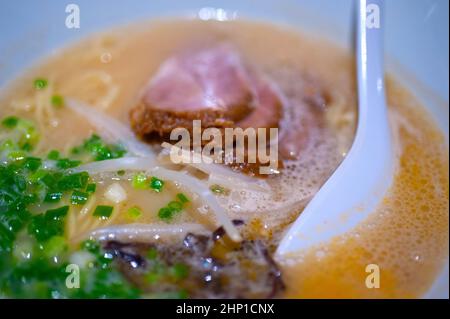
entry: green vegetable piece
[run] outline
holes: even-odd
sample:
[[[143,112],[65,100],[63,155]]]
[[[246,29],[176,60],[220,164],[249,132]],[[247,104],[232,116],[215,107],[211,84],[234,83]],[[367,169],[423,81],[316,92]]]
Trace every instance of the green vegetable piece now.
[[[189,198],[185,195],[182,193],[178,193],[176,196],[179,201],[184,204],[188,203],[189,202],[190,202]]]
[[[46,170],[42,169],[38,169],[38,170],[31,175],[30,174],[29,180],[30,178],[30,182],[34,183],[39,182],[42,178],[48,174],[48,172]]]
[[[8,158],[14,161],[21,161],[25,159],[27,155],[27,153],[23,151],[13,151],[8,154]]]
[[[103,219],[106,219],[110,217],[113,211],[113,207],[111,206],[102,205],[98,205],[95,210],[93,214],[95,217],[99,217]]]
[[[83,144],[83,148],[90,153],[91,153],[95,161],[100,161],[110,159],[119,158],[123,156],[126,152],[122,145],[118,144],[110,145],[105,144],[101,138],[98,135],[94,134],[89,139],[85,140]]]
[[[64,98],[60,95],[59,95],[56,94],[51,97],[51,103],[53,106],[58,108],[63,106],[64,104]]]
[[[142,214],[142,210],[138,207],[136,206],[132,206],[134,207],[129,208],[127,214],[128,212],[128,216],[132,219],[136,219],[139,218]]]
[[[52,258],[60,255],[65,251],[67,250],[67,243],[64,237],[60,236],[55,236],[51,238],[50,238],[43,246],[44,255],[48,258]]]
[[[161,192],[164,185],[164,182],[161,180],[155,177],[152,177],[150,183],[150,188],[154,190],[159,193],[160,192]]]
[[[62,191],[77,189],[85,189],[86,186],[89,178],[89,174],[86,172],[79,172],[81,173],[76,173],[63,176],[58,182],[57,184],[59,189],[64,190]]]
[[[52,160],[58,160],[60,156],[60,154],[58,150],[52,150],[48,153],[47,158],[47,159]]]
[[[146,189],[148,188],[147,181],[147,177],[145,174],[141,173],[137,174],[135,174],[132,179],[132,184],[133,188],[138,189]]]
[[[72,192],[71,199],[71,203],[74,205],[82,205],[86,203],[88,199],[89,195],[87,192],[84,192],[76,190]]]
[[[73,147],[70,152],[73,155],[77,155],[82,153],[83,149],[83,147],[79,146],[75,147]]]
[[[44,199],[44,202],[52,203],[59,202],[61,200],[63,193],[58,191],[52,191],[47,193]]]
[[[42,161],[40,158],[32,157],[26,157],[24,163],[24,167],[28,169],[29,171],[34,172],[41,167],[42,163]]]
[[[46,88],[48,84],[48,81],[44,78],[38,78],[34,80],[34,88],[40,90]]]
[[[15,116],[11,116],[4,118],[1,122],[3,126],[9,129],[15,128],[18,124],[19,120],[19,118]]]
[[[167,207],[164,207],[160,209],[158,213],[158,217],[166,221],[168,221],[173,218],[174,211]]]
[[[28,226],[28,233],[34,236],[38,241],[42,242],[47,240],[54,236],[62,236],[64,233],[64,219],[67,214],[69,210],[69,206],[65,206],[55,209],[47,210],[45,214],[41,214],[33,216]]]
[[[178,212],[182,211],[183,207],[182,203],[181,203],[177,201],[171,201],[167,206],[168,208],[174,212]]]
[[[82,162],[77,160],[63,159],[59,159],[56,164],[57,167],[61,169],[67,169],[76,167],[80,165],[81,163]]]
[[[87,185],[86,188],[86,192],[89,193],[95,193],[96,189],[96,185],[95,183],[91,183]]]

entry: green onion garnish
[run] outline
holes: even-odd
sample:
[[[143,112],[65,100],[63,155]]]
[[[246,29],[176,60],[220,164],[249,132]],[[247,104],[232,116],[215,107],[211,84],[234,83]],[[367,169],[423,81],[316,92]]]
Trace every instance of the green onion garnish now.
[[[99,217],[103,219],[105,219],[110,217],[113,211],[113,207],[111,206],[102,205],[98,205],[95,210],[93,214],[95,217]]]
[[[11,129],[16,127],[20,119],[15,116],[10,116],[5,118],[2,121],[2,125],[7,128]]]
[[[48,81],[46,79],[42,78],[38,78],[34,80],[34,88],[39,90],[43,89],[48,86]]]
[[[61,159],[57,160],[56,166],[61,169],[67,169],[76,167],[80,165],[81,163],[81,161],[77,160],[72,160],[65,158],[63,159]]]
[[[145,174],[141,173],[137,174],[135,174],[132,179],[132,184],[133,188],[138,189],[145,189],[148,187],[147,184],[147,177]]]
[[[69,206],[65,206],[55,209],[47,210],[45,214],[40,214],[33,216],[28,226],[28,233],[34,236],[37,240],[42,242],[47,240],[54,236],[62,236],[64,232],[64,219],[67,214],[69,210]]]
[[[53,95],[51,98],[51,102],[54,107],[58,107],[58,108],[63,106],[64,104],[64,98],[60,95]]]
[[[158,217],[162,219],[167,221],[173,218],[174,211],[167,207],[164,207],[160,209],[158,213]]]
[[[8,154],[8,158],[15,161],[20,161],[26,158],[27,153],[23,151],[13,151]]]
[[[189,202],[189,199],[182,193],[178,193],[177,196],[176,196],[178,200],[173,201],[169,202],[166,206],[160,209],[158,213],[158,217],[162,219],[162,220],[169,221],[174,217],[174,215],[182,211],[185,204]]]
[[[47,193],[44,199],[44,203],[45,202],[51,203],[58,202],[61,200],[63,193],[58,191],[52,191]]]
[[[84,189],[86,186],[89,178],[89,174],[86,172],[79,172],[81,173],[76,173],[62,176],[57,183],[57,187],[62,190]]]
[[[172,201],[166,206],[174,212],[178,212],[182,211],[183,207],[183,204],[177,201]]]
[[[24,167],[28,169],[29,171],[34,172],[38,169],[39,169],[42,164],[42,160],[40,158],[32,157],[26,157],[24,163]]]
[[[60,156],[60,155],[59,151],[55,150],[52,150],[48,153],[47,158],[47,159],[52,160],[58,160]]]
[[[128,212],[128,216],[132,219],[136,219],[139,218],[142,214],[142,212],[140,208],[136,206],[132,206],[134,207],[129,208],[127,214]]]
[[[64,252],[67,248],[67,243],[64,237],[62,236],[54,236],[44,243],[43,247],[44,255],[48,258],[52,258],[57,256]]]
[[[89,193],[95,193],[96,189],[96,185],[95,183],[91,183],[87,185],[86,188],[86,192]]]
[[[184,204],[189,202],[190,201],[187,196],[182,193],[178,193],[176,196],[179,201]]]
[[[72,192],[71,199],[71,203],[74,205],[82,205],[86,203],[90,194],[76,190]]]
[[[159,193],[160,192],[161,192],[164,185],[164,182],[161,180],[155,177],[152,177],[150,183],[150,188],[154,190]]]

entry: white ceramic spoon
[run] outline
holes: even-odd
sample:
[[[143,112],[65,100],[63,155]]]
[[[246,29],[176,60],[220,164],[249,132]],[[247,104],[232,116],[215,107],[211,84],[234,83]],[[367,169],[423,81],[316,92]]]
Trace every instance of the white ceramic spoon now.
[[[329,241],[334,237],[348,232],[365,219],[374,209],[382,199],[392,180],[394,161],[390,130],[387,117],[387,110],[385,101],[383,59],[383,0],[359,0],[357,7],[357,48],[358,105],[358,119],[356,135],[352,146],[347,156],[334,173],[321,188],[287,232],[281,242],[276,253],[276,257],[283,257]],[[378,26],[376,19],[378,14],[379,19]]]

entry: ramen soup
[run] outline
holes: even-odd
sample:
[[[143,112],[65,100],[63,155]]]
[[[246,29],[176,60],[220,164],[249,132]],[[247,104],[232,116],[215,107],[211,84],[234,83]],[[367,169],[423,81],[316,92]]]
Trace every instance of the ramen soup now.
[[[96,35],[57,53],[10,84],[2,93],[0,115],[0,295],[4,297],[75,298],[173,298],[394,297],[418,297],[428,289],[447,258],[448,246],[448,148],[445,139],[413,96],[391,79],[387,79],[387,98],[396,151],[397,166],[393,183],[384,200],[368,220],[351,232],[324,245],[282,260],[274,259],[274,252],[284,232],[345,157],[354,137],[357,115],[354,61],[348,53],[329,44],[270,25],[240,21],[226,23],[179,20],[136,25]],[[272,167],[263,159],[250,160],[256,151],[250,147],[251,135],[240,154],[244,161],[238,161],[239,139],[236,135],[227,141],[221,134],[238,128],[254,130],[260,149],[275,156]],[[372,264],[379,268],[379,289],[368,289],[366,267]],[[231,146],[231,154],[219,148],[225,145]]]

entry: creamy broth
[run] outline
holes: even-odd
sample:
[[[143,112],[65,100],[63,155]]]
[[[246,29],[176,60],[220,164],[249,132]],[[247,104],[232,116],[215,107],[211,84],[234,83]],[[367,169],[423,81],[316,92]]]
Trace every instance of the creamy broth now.
[[[35,151],[36,155],[45,157],[50,150],[57,149],[65,156],[70,156],[70,150],[98,131],[87,120],[65,107],[41,107],[54,93],[84,102],[128,125],[130,111],[136,104],[143,87],[167,57],[194,43],[204,44],[222,42],[232,43],[243,56],[271,77],[285,94],[290,106],[285,111],[284,121],[295,118],[300,105],[296,105],[307,81],[316,81],[324,88],[329,101],[324,111],[325,125],[312,133],[311,142],[302,150],[298,159],[286,160],[281,175],[268,177],[261,182],[270,187],[270,192],[235,189],[216,197],[229,218],[243,220],[245,224],[239,228],[245,239],[262,239],[272,253],[285,228],[298,216],[305,205],[343,159],[352,142],[357,117],[353,59],[347,52],[330,44],[287,30],[265,24],[236,21],[223,23],[180,20],[137,25],[95,35],[75,45],[60,51],[10,85],[1,98],[1,117],[13,114],[39,122],[41,140]],[[284,297],[416,297],[421,295],[431,284],[447,255],[448,249],[448,149],[442,136],[414,98],[392,79],[386,83],[392,125],[397,133],[398,166],[393,185],[384,201],[370,219],[353,232],[327,245],[280,263],[286,289],[277,296]],[[181,192],[188,195],[192,201],[171,223],[200,223],[208,230],[213,230],[219,225],[195,191],[167,180],[162,193],[132,188],[133,173],[112,172],[90,177],[96,182],[95,205],[113,205],[104,193],[111,184],[119,183],[128,195],[126,201],[114,205],[113,216],[103,221],[92,216],[92,208],[83,213],[83,207],[71,208],[65,225],[68,243],[72,250],[95,229],[137,222],[126,215],[130,208],[137,206],[143,210],[138,222],[144,224],[161,223],[157,212]],[[365,289],[366,264],[377,263],[381,269],[381,289]],[[49,87],[38,92],[31,86],[36,77],[48,79]],[[38,212],[55,206],[47,204],[36,208]],[[69,204],[70,198],[66,195],[61,202]]]

